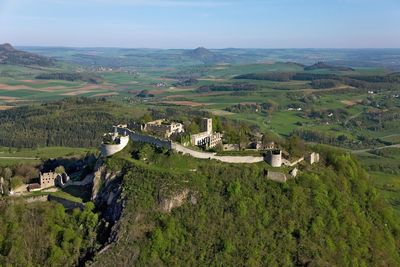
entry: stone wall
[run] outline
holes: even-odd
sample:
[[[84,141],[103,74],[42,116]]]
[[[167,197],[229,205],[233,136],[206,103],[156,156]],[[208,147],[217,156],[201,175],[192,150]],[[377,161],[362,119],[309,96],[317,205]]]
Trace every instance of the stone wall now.
[[[192,156],[193,157],[201,159],[214,159],[222,162],[229,163],[248,163],[248,164],[252,163],[256,163],[264,161],[264,157],[243,156],[217,156],[216,153],[213,153],[197,151],[187,148],[179,144],[174,143],[172,148],[177,151],[182,153],[183,154],[187,154]]]
[[[270,152],[269,150],[266,156],[266,162],[270,164],[273,167],[281,167],[283,163],[282,162],[282,151],[280,150],[271,150]]]
[[[304,161],[304,157],[301,158],[293,162],[288,161],[290,160],[282,159],[282,164],[286,166],[292,167],[296,165],[297,165],[303,161]]]
[[[246,163],[250,164],[265,161],[273,167],[280,167],[283,165],[290,166],[294,166],[296,165],[305,159],[309,160],[313,163],[319,161],[319,153],[313,153],[309,155],[304,158],[301,158],[293,162],[283,159],[282,155],[282,151],[278,150],[273,150],[268,153],[265,157],[243,156],[218,156],[214,153],[204,152],[193,150],[177,143],[148,135],[140,134],[123,127],[116,126],[115,128],[120,135],[128,135],[130,139],[134,142],[138,142],[145,143],[153,145],[157,147],[162,147],[168,149],[172,149],[183,154],[187,154],[193,157],[201,159],[214,159],[222,162],[229,163]]]
[[[115,154],[121,151],[126,147],[129,142],[129,137],[127,136],[121,136],[120,139],[120,144],[102,144],[101,147],[101,155],[105,157],[107,157]]]
[[[172,141],[159,138],[147,135],[141,134],[135,132],[125,128],[117,127],[117,129],[118,133],[123,135],[127,134],[133,142],[137,142],[151,144],[156,146],[157,147],[163,147],[168,149],[172,149]]]
[[[311,152],[313,153],[310,153],[305,156],[305,160],[310,164],[319,163],[320,159],[320,157],[319,153]]]

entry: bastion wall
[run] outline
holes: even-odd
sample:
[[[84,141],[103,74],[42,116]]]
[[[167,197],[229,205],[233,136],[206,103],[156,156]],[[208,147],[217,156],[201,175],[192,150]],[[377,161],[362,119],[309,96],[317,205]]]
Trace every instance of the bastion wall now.
[[[168,140],[163,140],[163,139],[147,135],[140,134],[132,131],[128,129],[119,127],[116,127],[117,131],[120,135],[127,135],[133,142],[137,142],[151,144],[156,146],[157,147],[162,147],[168,149],[172,149],[172,141]]]
[[[101,155],[105,157],[107,157],[115,154],[121,151],[126,147],[129,142],[129,137],[127,136],[121,136],[120,139],[120,144],[102,144],[101,147]]]

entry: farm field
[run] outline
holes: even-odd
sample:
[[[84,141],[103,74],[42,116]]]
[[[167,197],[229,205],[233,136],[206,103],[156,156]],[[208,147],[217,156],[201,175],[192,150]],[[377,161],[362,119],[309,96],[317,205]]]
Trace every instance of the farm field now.
[[[38,73],[49,72],[48,68],[9,67],[1,66],[3,74],[11,72],[15,75],[2,75],[0,79],[0,109],[4,110],[37,102],[57,100],[67,97],[80,96],[94,98],[106,98],[115,102],[130,105],[189,107],[206,111],[211,110],[213,114],[222,114],[230,119],[256,124],[263,130],[269,130],[279,135],[288,136],[295,130],[312,129],[326,135],[336,137],[344,134],[356,143],[359,137],[374,139],[379,139],[383,142],[399,142],[397,135],[400,126],[382,127],[378,131],[369,127],[361,128],[353,124],[367,111],[379,107],[379,102],[385,101],[400,88],[386,92],[378,88],[382,84],[377,84],[376,92],[338,84],[331,88],[314,89],[311,81],[290,80],[286,81],[278,81],[247,79],[236,79],[237,76],[253,73],[302,73],[308,75],[322,75],[351,76],[386,75],[387,70],[376,68],[355,68],[353,72],[322,69],[305,71],[303,66],[294,63],[270,62],[254,64],[227,64],[211,66],[201,66],[140,67],[130,70],[117,68],[109,71],[99,72],[89,72],[89,74],[101,78],[101,82],[97,84],[80,81],[42,80],[34,79]],[[271,103],[274,107],[272,112],[253,111],[249,112],[229,112],[230,108],[236,104],[254,104]],[[181,84],[188,76],[193,79],[192,84]],[[395,106],[399,102],[398,98],[391,100]],[[71,66],[64,66],[62,71],[67,71]],[[51,72],[61,71],[59,67]],[[295,108],[300,110],[289,110]]]
[[[357,155],[357,157],[368,172],[373,182],[379,191],[384,197],[395,209],[398,215],[400,215],[400,148],[386,148],[379,150],[372,150],[368,152],[364,152]]]

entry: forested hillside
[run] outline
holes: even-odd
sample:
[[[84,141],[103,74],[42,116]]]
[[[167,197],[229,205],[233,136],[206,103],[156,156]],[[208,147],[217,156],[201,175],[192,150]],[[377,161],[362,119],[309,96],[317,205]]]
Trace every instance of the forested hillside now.
[[[94,249],[96,238],[96,229],[98,221],[98,215],[91,211],[94,207],[92,203],[88,204],[83,212],[76,209],[72,212],[66,212],[61,204],[47,203],[37,203],[31,204],[0,201],[0,266],[77,266],[79,261],[80,255],[84,255]]]
[[[143,111],[129,113],[118,105],[101,99],[77,98],[70,98],[57,102],[53,102],[40,105],[29,106],[25,106],[10,110],[0,112],[0,146],[23,147],[56,146],[83,147],[97,147],[101,142],[102,135],[110,130],[112,126],[122,122],[127,122],[142,115]]]
[[[399,266],[400,222],[372,186],[367,174],[352,157],[342,152],[322,151],[325,163],[317,167],[303,166],[300,177],[285,184],[268,181],[265,176],[264,165],[230,165],[209,161],[200,161],[172,153],[152,150],[147,145],[143,148],[134,148],[108,160],[107,164],[111,169],[124,171],[123,184],[123,195],[127,202],[122,218],[118,225],[118,241],[95,259],[95,266],[294,266]],[[182,196],[183,192],[189,192],[184,206],[174,208],[170,214],[162,208],[166,200]]]

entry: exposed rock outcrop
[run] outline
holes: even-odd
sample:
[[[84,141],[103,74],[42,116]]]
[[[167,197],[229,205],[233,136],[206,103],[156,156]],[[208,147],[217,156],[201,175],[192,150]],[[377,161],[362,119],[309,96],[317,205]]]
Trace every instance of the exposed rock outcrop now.
[[[193,205],[197,204],[197,199],[195,195],[188,189],[184,189],[184,190],[169,197],[159,197],[159,207],[160,211],[164,213],[168,213],[172,211],[175,208],[179,207],[183,205],[188,201],[190,201]]]
[[[122,213],[123,205],[123,201],[121,197],[122,187],[122,176],[123,176],[121,172],[114,172],[108,169],[103,160],[99,159],[95,166],[95,170],[93,174],[93,182],[92,195],[91,199],[95,204],[97,209],[101,211],[102,218],[108,222],[114,224],[120,217]]]

